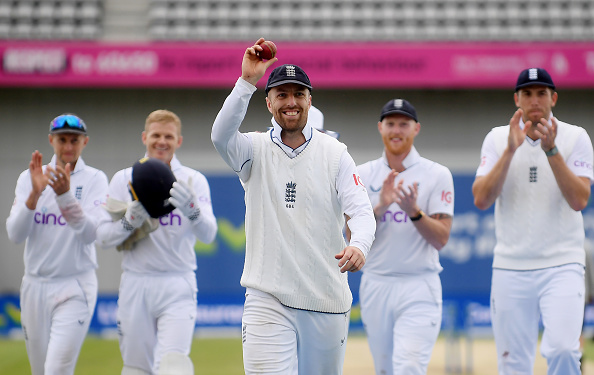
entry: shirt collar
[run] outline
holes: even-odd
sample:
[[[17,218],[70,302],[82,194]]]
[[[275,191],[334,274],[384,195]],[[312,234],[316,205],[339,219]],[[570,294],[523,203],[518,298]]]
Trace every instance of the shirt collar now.
[[[86,165],[82,157],[79,156],[74,169],[71,173],[72,174],[76,173],[80,171],[85,168]],[[56,166],[56,162],[57,156],[54,154],[49,164],[55,171]]]
[[[407,169],[419,162],[421,158],[420,155],[416,149],[413,145],[407,156],[405,158],[402,163],[404,168]],[[382,157],[384,161],[385,165],[389,166],[386,155],[385,150],[384,150],[382,154]]]
[[[306,123],[305,127],[303,128],[302,132],[306,140],[303,144],[295,149],[288,146],[282,142],[281,134],[282,130],[281,126],[279,125],[274,118],[270,119],[273,126],[271,132],[271,137],[272,141],[280,147],[288,156],[293,157],[297,156],[301,152],[305,149],[312,137],[312,131],[313,129],[309,123]]]

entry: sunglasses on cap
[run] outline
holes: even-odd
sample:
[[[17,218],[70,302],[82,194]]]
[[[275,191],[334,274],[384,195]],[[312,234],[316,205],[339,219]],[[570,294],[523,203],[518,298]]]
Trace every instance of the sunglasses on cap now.
[[[86,125],[83,120],[78,117],[74,115],[60,115],[50,122],[50,133],[80,133],[85,134],[87,133],[87,129]]]

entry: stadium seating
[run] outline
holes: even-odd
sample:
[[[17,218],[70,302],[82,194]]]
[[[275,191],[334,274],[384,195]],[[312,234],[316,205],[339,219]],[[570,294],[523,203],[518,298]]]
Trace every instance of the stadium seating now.
[[[18,40],[29,39],[39,39],[62,40],[98,39],[101,35],[103,20],[103,0],[0,0],[0,39],[14,39]]]
[[[263,35],[270,35],[279,40],[395,40],[499,40],[503,41],[576,40],[594,40],[594,2],[590,0],[371,0],[306,0],[295,2],[280,0],[151,0],[149,15],[149,34],[153,39],[230,40],[253,40]]]
[[[297,2],[285,0],[124,0],[130,2],[147,4],[137,8],[143,9],[135,40],[253,40],[263,35],[279,40],[306,41],[310,40],[357,41],[373,40],[398,41],[464,40],[499,41],[579,41],[594,40],[594,1],[590,0],[302,0]],[[109,19],[120,16],[114,4],[121,0],[0,0],[0,39],[101,39]]]

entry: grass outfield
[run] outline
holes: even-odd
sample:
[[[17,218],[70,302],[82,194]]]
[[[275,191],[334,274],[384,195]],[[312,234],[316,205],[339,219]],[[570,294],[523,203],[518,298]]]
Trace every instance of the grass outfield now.
[[[241,338],[196,338],[193,343],[191,357],[195,365],[196,373],[202,375],[238,375],[243,374]],[[93,375],[120,374],[122,363],[117,340],[103,339],[89,336],[85,341],[79,357],[75,374]],[[22,375],[31,374],[25,348],[24,340],[0,340],[0,374]],[[355,335],[348,338],[344,375],[360,375],[373,374],[373,367],[365,336]],[[492,340],[483,339],[473,342],[474,373],[483,375],[496,374],[496,360],[494,356],[494,344]],[[446,340],[441,336],[438,341],[431,360],[428,373],[433,375],[446,374],[445,354]],[[585,374],[594,374],[594,341],[587,339],[584,356],[586,359]],[[546,365],[538,353],[534,373],[545,373]]]

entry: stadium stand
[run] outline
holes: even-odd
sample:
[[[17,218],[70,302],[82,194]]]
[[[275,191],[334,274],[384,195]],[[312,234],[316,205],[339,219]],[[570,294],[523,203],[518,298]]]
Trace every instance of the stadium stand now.
[[[100,38],[102,30],[103,18],[103,0],[0,0],[0,39],[29,40],[91,40]]]
[[[368,40],[387,41],[442,41],[446,40],[489,41],[582,41],[594,39],[594,1],[588,0],[320,0],[305,0],[298,2],[283,0],[128,0],[124,9],[123,2],[115,0],[0,0],[0,39],[113,39],[122,34],[130,40],[254,40],[263,35],[274,35],[275,40],[362,41]],[[134,27],[126,26],[126,22],[135,23]],[[113,24],[117,30],[110,33]],[[130,16],[133,11],[141,13]]]
[[[501,41],[590,40],[594,38],[594,3],[590,0],[348,0],[306,0],[298,2],[290,2],[286,0],[152,0],[148,11],[149,36],[154,39],[203,40],[253,40],[262,35],[273,35],[278,40],[331,40],[335,41],[390,40],[460,40]]]

